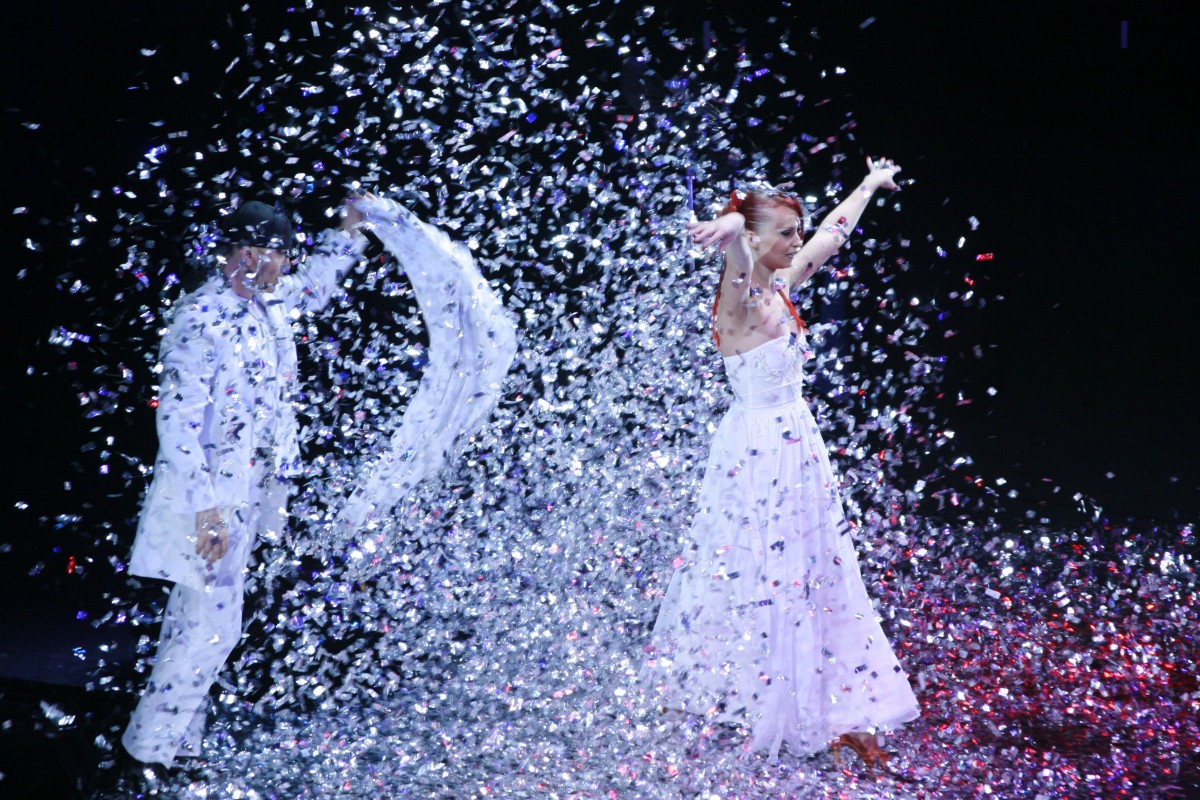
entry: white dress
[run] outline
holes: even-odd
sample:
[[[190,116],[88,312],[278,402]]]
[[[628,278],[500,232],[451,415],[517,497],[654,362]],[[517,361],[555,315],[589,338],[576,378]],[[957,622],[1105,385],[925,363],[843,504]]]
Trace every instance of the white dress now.
[[[793,754],[818,752],[840,733],[890,728],[919,715],[915,696],[881,628],[861,577],[854,547],[824,443],[802,393],[805,339],[785,336],[723,361],[735,398],[714,436],[689,544],[681,556],[657,618],[646,673],[658,693],[658,704],[750,728],[752,750],[768,750],[774,758],[783,742]]]

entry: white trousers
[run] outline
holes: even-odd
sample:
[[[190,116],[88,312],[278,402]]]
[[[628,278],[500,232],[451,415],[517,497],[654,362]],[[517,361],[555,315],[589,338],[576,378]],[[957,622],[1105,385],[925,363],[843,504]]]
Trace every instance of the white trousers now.
[[[244,581],[254,543],[260,533],[279,530],[286,521],[287,484],[269,475],[254,488],[247,508],[222,511],[222,518],[229,527],[230,543],[203,592],[176,584],[170,594],[163,619],[155,664],[149,681],[121,741],[127,751],[139,761],[171,766],[176,756],[199,756],[205,728],[210,687],[241,637]]]

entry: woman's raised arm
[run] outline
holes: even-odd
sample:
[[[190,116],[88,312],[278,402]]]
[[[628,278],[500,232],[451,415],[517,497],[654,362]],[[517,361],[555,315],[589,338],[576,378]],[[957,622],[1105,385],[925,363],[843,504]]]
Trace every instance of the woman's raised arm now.
[[[868,157],[867,161],[869,172],[860,185],[843,200],[824,218],[812,237],[806,242],[796,256],[795,265],[785,276],[790,290],[808,280],[847,240],[851,231],[856,227],[871,198],[878,189],[899,189],[893,177],[902,169],[890,159],[882,158],[874,161]]]

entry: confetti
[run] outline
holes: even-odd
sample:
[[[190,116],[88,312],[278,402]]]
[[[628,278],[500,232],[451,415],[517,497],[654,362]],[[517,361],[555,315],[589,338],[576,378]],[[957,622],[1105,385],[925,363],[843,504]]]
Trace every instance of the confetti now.
[[[794,181],[815,215],[844,194],[834,167],[855,147],[845,99],[812,93],[844,69],[829,37],[795,27],[758,51],[735,28],[715,24],[704,38],[661,9],[484,0],[338,12],[296,3],[275,30],[242,7],[205,64],[181,65],[157,92],[191,91],[187,73],[221,75],[218,118],[159,121],[118,185],[96,186],[59,226],[25,238],[27,254],[72,252],[71,260],[38,268],[64,309],[44,333],[92,439],[75,454],[63,508],[30,508],[72,546],[50,565],[38,560],[27,571],[86,580],[124,573],[131,519],[151,472],[155,357],[162,313],[178,300],[190,266],[202,264],[212,216],[235,200],[275,198],[315,233],[350,188],[383,191],[468,246],[484,282],[519,319],[518,350],[495,407],[463,448],[350,541],[328,523],[396,433],[422,387],[433,345],[408,276],[381,251],[348,278],[345,294],[325,316],[297,321],[306,473],[291,501],[291,530],[264,546],[249,577],[245,646],[221,674],[203,764],[169,779],[165,796],[676,797],[1157,796],[1198,781],[1197,594],[1192,526],[1123,528],[1082,498],[1062,512],[976,471],[945,419],[977,391],[946,385],[963,318],[979,310],[987,287],[963,291],[966,268],[993,255],[960,253],[965,233],[913,235],[923,224],[895,205],[873,209],[862,236],[800,294],[800,312],[811,324],[810,399],[836,466],[870,591],[921,703],[922,717],[887,739],[899,779],[838,769],[826,753],[811,759],[744,757],[738,731],[657,713],[637,683],[650,628],[695,507],[711,429],[730,400],[707,323],[718,263],[680,243],[683,222],[712,215],[732,190],[759,181]],[[142,633],[162,607],[132,589],[103,598],[82,623],[137,642],[141,670],[154,652]],[[95,688],[123,701],[139,684],[98,646],[77,655],[93,667]],[[69,725],[70,715],[49,704],[41,709],[47,726]]]

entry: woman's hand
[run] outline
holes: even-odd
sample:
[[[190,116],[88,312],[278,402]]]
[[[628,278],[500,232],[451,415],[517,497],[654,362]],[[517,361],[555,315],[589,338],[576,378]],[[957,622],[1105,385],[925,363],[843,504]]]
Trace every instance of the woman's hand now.
[[[687,230],[696,244],[702,247],[706,247],[716,244],[722,251],[739,236],[744,228],[745,220],[742,214],[734,211],[720,216],[713,220],[704,222],[692,222],[687,226]]]
[[[869,156],[867,162],[869,172],[862,185],[867,191],[872,192],[880,188],[895,190],[899,188],[894,179],[895,175],[902,169],[890,159],[882,158],[873,161]]]

